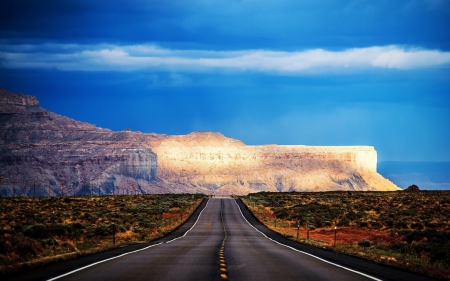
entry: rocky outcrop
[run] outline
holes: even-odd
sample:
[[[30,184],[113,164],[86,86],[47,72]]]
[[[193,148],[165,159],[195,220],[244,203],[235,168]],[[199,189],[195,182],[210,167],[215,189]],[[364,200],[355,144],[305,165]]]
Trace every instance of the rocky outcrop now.
[[[19,95],[0,89],[0,158],[1,174],[3,181],[3,194],[11,193],[11,186],[16,182],[18,192],[25,194],[32,192],[30,188],[34,181],[38,186],[38,194],[74,194],[99,192],[104,194],[108,193],[129,192],[158,192],[160,188],[148,183],[156,179],[157,163],[157,156],[148,148],[142,145],[142,134],[129,132],[114,132],[58,115],[41,108],[35,97],[23,95]]]
[[[246,146],[242,142],[227,138],[219,133],[203,132],[198,132],[183,136],[172,136],[156,141],[146,142],[158,156],[158,178],[168,182],[197,187],[204,192],[227,193],[244,193],[262,191],[315,191],[338,190],[398,190],[399,188],[376,172],[377,156],[374,147],[323,147],[267,145],[259,146]]]
[[[415,186],[414,184],[410,186],[403,191],[410,192],[416,192],[420,191],[420,189],[416,184]]]
[[[377,156],[374,147],[320,147],[268,145],[258,146],[247,146],[240,141],[228,138],[219,133],[197,132],[182,136],[170,136],[127,131],[115,132],[55,114],[41,108],[35,97],[16,94],[0,89],[0,171],[3,181],[3,193],[11,194],[11,186],[22,184],[21,193],[31,193],[32,182],[36,182],[40,194],[66,194],[99,193],[103,194],[189,192],[233,194],[243,194],[260,191],[314,191],[337,190],[395,190],[400,189],[376,172]]]

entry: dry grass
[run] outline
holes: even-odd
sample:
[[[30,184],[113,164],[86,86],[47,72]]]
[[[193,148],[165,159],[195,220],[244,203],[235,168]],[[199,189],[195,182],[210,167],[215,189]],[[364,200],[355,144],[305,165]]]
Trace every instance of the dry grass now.
[[[425,191],[421,192],[331,192],[309,193],[258,193],[240,197],[256,217],[266,226],[290,239],[331,250],[361,257],[377,262],[395,266],[431,276],[437,278],[450,279],[450,192],[440,191]],[[334,247],[334,229],[337,225],[336,240],[336,247]]]
[[[38,198],[0,198],[0,272],[4,273],[26,267],[32,267],[102,251],[126,244],[150,241],[163,236],[172,231],[184,222],[195,210],[203,199],[204,195],[169,195],[106,196],[98,197],[60,197]],[[116,245],[113,244],[113,224],[116,228]]]

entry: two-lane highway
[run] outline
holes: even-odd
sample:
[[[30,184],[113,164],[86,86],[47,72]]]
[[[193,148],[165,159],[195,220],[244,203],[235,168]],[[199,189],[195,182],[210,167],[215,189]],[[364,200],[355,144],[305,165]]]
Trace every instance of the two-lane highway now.
[[[433,280],[425,277],[361,260],[356,258],[318,249],[311,249],[315,256],[298,250],[305,246],[287,240],[283,242],[291,247],[276,242],[267,237],[262,231],[278,240],[284,240],[257,222],[243,206],[243,210],[247,219],[243,215],[236,201],[230,197],[216,197],[211,199],[190,218],[188,223],[167,237],[146,246],[130,246],[128,251],[121,249],[48,266],[27,272],[6,276],[4,280],[174,280],[223,280],[224,276],[230,280],[354,280]],[[320,258],[328,255],[327,261]],[[248,223],[248,218],[254,226]]]

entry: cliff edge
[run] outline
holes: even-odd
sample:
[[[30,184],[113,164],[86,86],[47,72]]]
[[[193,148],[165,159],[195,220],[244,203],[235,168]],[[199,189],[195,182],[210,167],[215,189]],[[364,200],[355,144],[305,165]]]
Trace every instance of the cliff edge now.
[[[377,156],[375,149],[369,146],[327,147],[265,145],[257,146],[248,146],[238,140],[228,138],[219,133],[207,132],[196,132],[181,136],[171,136],[127,131],[115,132],[71,119],[48,111],[40,107],[38,100],[32,96],[13,93],[0,88],[0,172],[3,196],[20,195],[30,195],[36,190],[31,186],[37,186],[37,195],[167,193],[194,192],[210,194],[244,194],[261,191],[316,191],[339,190],[401,190],[396,186],[376,172]]]
[[[397,186],[376,172],[377,154],[374,148],[369,146],[328,147],[263,145],[259,146],[247,146],[238,141],[224,137],[218,133],[204,132],[197,132],[184,136],[169,136],[157,143],[149,144],[154,152],[158,155],[158,170],[157,177],[171,183],[195,186],[209,193],[240,194],[262,191],[319,191],[352,190],[358,191],[373,190],[400,190]],[[218,140],[215,142],[210,140],[213,138]],[[192,142],[192,137],[198,141]]]

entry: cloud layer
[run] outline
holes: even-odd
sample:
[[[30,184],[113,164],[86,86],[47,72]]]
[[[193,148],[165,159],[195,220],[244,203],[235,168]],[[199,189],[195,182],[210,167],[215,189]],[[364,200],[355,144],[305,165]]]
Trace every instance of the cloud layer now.
[[[69,71],[128,71],[147,70],[185,72],[198,72],[214,70],[259,72],[289,74],[316,73],[326,73],[353,70],[384,69],[397,69],[401,70],[440,67],[448,67],[450,63],[450,52],[412,48],[407,48],[394,45],[388,46],[378,46],[362,48],[354,48],[338,51],[332,51],[321,49],[315,49],[292,52],[261,50],[222,51],[196,50],[178,50],[161,48],[154,45],[128,45],[124,46],[110,45],[42,44],[44,45],[0,45],[0,61],[3,68],[24,69],[31,68],[35,69],[48,68]]]

